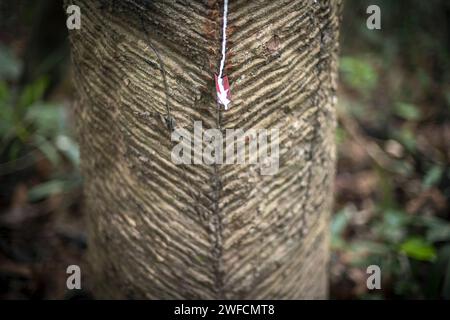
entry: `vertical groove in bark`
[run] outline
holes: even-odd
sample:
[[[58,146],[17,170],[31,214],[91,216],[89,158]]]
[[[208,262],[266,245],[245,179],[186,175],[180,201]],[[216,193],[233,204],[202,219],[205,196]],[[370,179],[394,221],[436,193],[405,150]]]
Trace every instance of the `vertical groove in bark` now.
[[[218,111],[215,99],[213,76],[220,58],[221,1],[151,1],[144,5],[144,1],[126,0],[110,8],[99,8],[95,0],[78,1],[82,12],[82,30],[70,32],[76,83],[80,97],[77,107],[77,118],[89,224],[89,249],[99,296],[109,297],[170,298],[324,298],[327,293],[327,227],[335,160],[334,149],[336,59],[339,0],[288,0],[266,1],[231,0],[229,4],[229,38],[225,74],[229,75],[233,99],[228,112]],[[167,133],[166,100],[168,96],[175,127],[184,127],[193,132],[193,121],[202,121],[204,128],[280,129],[280,170],[275,176],[260,176],[258,165],[203,165],[175,166],[170,159],[171,143]],[[159,54],[164,65],[167,87],[166,91],[157,56],[149,46],[149,40]],[[140,21],[141,17],[147,30],[148,42]]]
[[[216,238],[214,244],[213,252],[215,263],[214,267],[215,279],[215,286],[217,290],[217,294],[216,298],[223,299],[226,297],[224,290],[223,275],[223,266],[222,261],[223,257],[223,253],[222,249],[223,245],[222,241],[223,237],[223,220],[219,205],[222,188],[222,184],[218,168],[218,164],[214,164],[213,183],[215,190],[214,205],[214,209],[212,213],[213,224],[215,225],[215,236]],[[215,16],[219,18],[214,26],[216,38],[214,38],[216,43],[212,42],[217,48],[221,48],[222,44],[223,30],[222,26],[224,17],[221,9],[224,4],[218,5],[216,1],[216,5],[212,11]],[[215,105],[216,107],[216,115],[217,119],[216,126],[222,133],[222,114],[221,105],[216,101]],[[217,62],[215,63],[212,72],[222,77],[222,75],[216,71],[216,66],[220,66],[220,61],[222,58],[221,50],[218,50]],[[225,58],[225,63],[228,61]]]

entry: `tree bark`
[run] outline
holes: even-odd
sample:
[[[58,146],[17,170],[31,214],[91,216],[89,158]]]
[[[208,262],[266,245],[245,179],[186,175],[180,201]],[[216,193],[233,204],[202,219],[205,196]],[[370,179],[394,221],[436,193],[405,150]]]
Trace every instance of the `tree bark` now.
[[[226,70],[231,83],[232,103],[228,112],[218,108],[215,95],[214,73],[219,71],[223,1],[171,1],[101,1],[85,0],[75,3],[81,7],[81,29],[70,31],[75,81],[79,94],[76,110],[89,232],[89,256],[97,296],[102,298],[223,299],[267,299],[326,298],[328,281],[328,220],[331,207],[335,160],[334,142],[339,0],[282,0],[266,1],[230,0]],[[256,164],[226,165],[175,165],[171,160],[171,126],[183,127],[192,133],[194,121],[202,121],[203,128],[279,129],[279,171],[274,176],[262,176]]]

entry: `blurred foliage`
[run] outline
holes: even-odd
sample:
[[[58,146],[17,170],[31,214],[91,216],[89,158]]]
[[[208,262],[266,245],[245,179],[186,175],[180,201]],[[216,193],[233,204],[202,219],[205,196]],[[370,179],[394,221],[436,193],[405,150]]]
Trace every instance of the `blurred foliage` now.
[[[367,94],[371,92],[377,84],[378,80],[378,75],[372,65],[363,60],[354,57],[344,56],[340,61],[340,65],[341,75],[346,84],[355,89],[361,93]]]
[[[72,97],[72,88],[66,85],[67,71],[67,38],[65,26],[61,0],[46,0],[29,3],[11,0],[0,1],[0,299],[61,298],[68,295],[64,284],[66,266],[74,262],[81,263],[80,257],[86,245],[79,207],[81,178],[78,169],[79,162],[78,147],[72,137],[70,113],[68,106]]]
[[[342,29],[342,57],[340,62],[339,125],[337,136],[339,147],[336,212],[331,225],[333,254],[332,275],[332,295],[336,298],[441,298],[450,299],[450,153],[449,48],[449,28],[450,2],[437,0],[429,1],[407,0],[391,1],[387,0],[363,1],[346,1]],[[365,285],[366,269],[371,264],[380,265],[382,272],[382,290],[369,292]],[[365,23],[367,16],[364,10],[373,3],[381,7],[382,30],[368,30]]]
[[[43,98],[48,85],[48,78],[43,76],[32,82],[21,87],[16,86],[20,73],[20,63],[4,45],[0,50],[0,59],[6,59],[9,65],[6,72],[1,72],[0,85],[0,160],[0,174],[14,174],[16,170],[22,170],[21,166],[14,166],[28,158],[27,166],[33,166],[37,157],[45,157],[52,165],[55,170],[50,181],[44,182],[42,186],[35,186],[30,191],[31,199],[44,198],[55,192],[62,192],[76,185],[72,180],[74,176],[71,172],[67,178],[59,169],[65,160],[69,161],[73,168],[78,168],[78,147],[70,136],[70,131],[67,124],[67,110],[63,105],[45,100]]]
[[[65,69],[61,65],[65,59],[67,47],[64,40],[54,41],[42,51],[37,50],[34,44],[49,36],[42,35],[50,23],[45,23],[48,13],[47,9],[53,5],[52,11],[55,11],[54,1],[44,1],[33,6],[14,5],[8,1],[3,5],[16,9],[18,15],[6,21],[10,24],[16,23],[20,20],[35,26],[28,35],[28,44],[19,46],[15,44],[11,35],[5,33],[0,44],[0,176],[6,181],[5,176],[15,176],[20,183],[20,172],[29,169],[33,170],[33,166],[43,158],[51,163],[53,170],[49,181],[42,181],[44,185],[57,181],[60,188],[39,188],[39,184],[31,188],[38,188],[39,192],[29,190],[34,200],[39,193],[42,199],[50,195],[42,193],[47,189],[47,193],[61,192],[69,189],[78,184],[80,180],[77,172],[78,162],[78,147],[71,137],[67,109],[61,100],[53,102],[49,100],[49,96],[54,88],[52,84],[61,77],[55,70],[60,71]],[[45,60],[47,67],[42,69],[43,60],[38,58],[43,55],[47,56]],[[52,40],[58,39],[59,32],[53,32]],[[58,16],[64,17],[61,8],[55,8],[62,13]],[[66,163],[72,168],[67,172]],[[20,53],[20,47],[27,51]],[[40,60],[34,64],[36,57]],[[30,53],[34,53],[34,57],[30,57]],[[54,57],[51,62],[48,57]],[[59,7],[60,2],[55,1]],[[29,70],[33,70],[32,76]],[[8,195],[8,190],[4,190]]]

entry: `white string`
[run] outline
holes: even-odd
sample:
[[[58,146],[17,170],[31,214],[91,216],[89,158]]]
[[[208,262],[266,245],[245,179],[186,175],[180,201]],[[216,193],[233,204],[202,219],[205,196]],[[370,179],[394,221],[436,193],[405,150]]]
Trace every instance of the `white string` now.
[[[219,75],[218,77],[220,81],[222,78],[223,71],[225,62],[226,50],[226,40],[227,42],[226,33],[227,24],[228,4],[228,0],[224,0],[224,7],[223,20],[222,39],[222,58],[220,64]]]
[[[224,105],[225,110],[229,109],[228,108],[228,105],[230,102],[227,97],[227,92],[223,86],[223,78],[222,80],[224,66],[225,62],[226,52],[226,39],[227,41],[226,34],[227,23],[228,7],[228,0],[224,0],[223,26],[222,31],[222,57],[220,63],[218,79],[218,84],[219,88],[218,97],[220,103]]]

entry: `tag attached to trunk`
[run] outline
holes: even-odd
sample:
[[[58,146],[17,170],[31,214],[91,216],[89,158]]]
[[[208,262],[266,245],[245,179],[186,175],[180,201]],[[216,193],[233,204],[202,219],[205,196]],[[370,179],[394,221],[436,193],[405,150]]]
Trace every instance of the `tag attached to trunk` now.
[[[215,75],[215,79],[216,89],[218,101],[220,104],[224,105],[224,109],[226,110],[228,109],[228,105],[231,101],[231,96],[228,77],[226,76],[219,78],[216,73]]]

